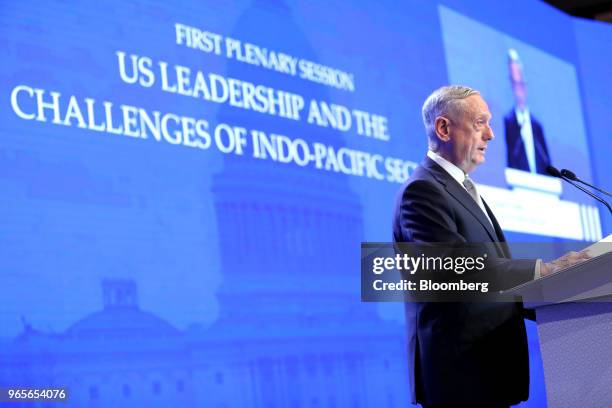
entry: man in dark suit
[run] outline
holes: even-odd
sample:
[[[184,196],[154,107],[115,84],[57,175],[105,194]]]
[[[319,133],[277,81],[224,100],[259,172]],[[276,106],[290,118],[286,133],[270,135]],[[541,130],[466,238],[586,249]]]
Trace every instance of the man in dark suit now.
[[[429,139],[429,150],[424,161],[413,173],[402,189],[396,206],[393,230],[395,242],[463,244],[461,243],[496,243],[490,257],[496,258],[496,270],[486,272],[497,274],[498,284],[507,287],[512,287],[586,258],[583,253],[571,253],[548,264],[538,260],[512,260],[502,231],[490,208],[478,193],[468,174],[484,161],[488,144],[494,137],[490,124],[491,115],[486,103],[477,91],[467,87],[450,86],[441,88],[430,95],[423,105],[423,119]],[[528,399],[529,379],[527,340],[523,318],[524,312],[521,303],[472,303],[416,302],[406,304],[410,367],[413,402],[420,402],[425,407],[507,407]]]
[[[509,49],[509,68],[510,80],[515,101],[515,106],[504,118],[504,124],[507,152],[507,167],[539,174],[547,174],[546,168],[551,162],[542,127],[540,123],[530,111],[526,103],[527,91],[521,62],[515,49]]]

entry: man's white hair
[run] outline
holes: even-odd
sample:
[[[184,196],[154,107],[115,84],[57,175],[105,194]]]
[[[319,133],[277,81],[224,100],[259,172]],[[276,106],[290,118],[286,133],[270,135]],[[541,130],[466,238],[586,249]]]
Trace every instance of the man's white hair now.
[[[436,135],[435,124],[436,118],[440,116],[446,116],[450,119],[457,119],[463,114],[464,108],[464,99],[473,95],[479,95],[481,92],[466,86],[456,85],[442,87],[434,91],[425,101],[422,108],[422,117],[429,143],[429,147],[432,151],[436,151],[438,147],[438,139]]]

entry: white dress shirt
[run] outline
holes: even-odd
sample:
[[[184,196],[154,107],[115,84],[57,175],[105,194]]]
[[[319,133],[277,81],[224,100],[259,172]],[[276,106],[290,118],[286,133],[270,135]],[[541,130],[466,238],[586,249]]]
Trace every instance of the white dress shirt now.
[[[534,140],[529,109],[526,106],[524,110],[515,109],[515,113],[517,121],[520,127],[520,132],[525,148],[526,155],[529,167],[531,173],[537,173],[536,162]]]
[[[467,191],[463,183],[467,176],[461,169],[452,163],[442,157],[433,151],[429,150],[426,155],[433,160],[438,164],[454,179]],[[494,226],[484,206],[482,199],[478,193],[477,196],[477,203],[482,211],[489,221],[492,226]]]

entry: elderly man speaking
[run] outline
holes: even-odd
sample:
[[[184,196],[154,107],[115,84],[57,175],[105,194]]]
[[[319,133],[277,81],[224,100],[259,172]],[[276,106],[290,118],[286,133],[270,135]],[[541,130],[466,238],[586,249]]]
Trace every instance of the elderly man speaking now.
[[[434,91],[423,104],[422,113],[429,144],[427,156],[401,189],[396,207],[393,228],[395,242],[433,243],[499,243],[497,256],[503,266],[501,275],[514,285],[534,279],[586,259],[585,253],[569,253],[549,264],[538,260],[512,260],[502,231],[492,211],[480,195],[469,175],[476,167],[484,163],[488,146],[494,139],[489,108],[478,91],[464,86],[447,86]],[[521,303],[484,303],[416,302],[407,304],[407,322],[413,402],[419,402],[425,407],[506,407],[528,399],[529,377],[527,337],[523,318],[526,314]]]

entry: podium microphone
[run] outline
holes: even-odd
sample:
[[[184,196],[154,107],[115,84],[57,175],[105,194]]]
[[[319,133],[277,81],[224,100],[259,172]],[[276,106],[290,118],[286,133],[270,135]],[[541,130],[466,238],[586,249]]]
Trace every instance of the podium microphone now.
[[[572,171],[565,169],[561,169],[561,172],[560,170],[561,175],[573,181],[576,181],[588,186],[596,190],[609,196],[612,196],[610,193],[600,188],[586,182],[578,178]]]
[[[564,180],[580,190],[584,192],[596,200],[600,202],[606,206],[612,214],[612,209],[608,203],[603,199],[577,184],[572,181],[572,179],[568,178],[561,173],[558,169],[552,166],[546,166],[546,172],[551,176],[560,178]]]

